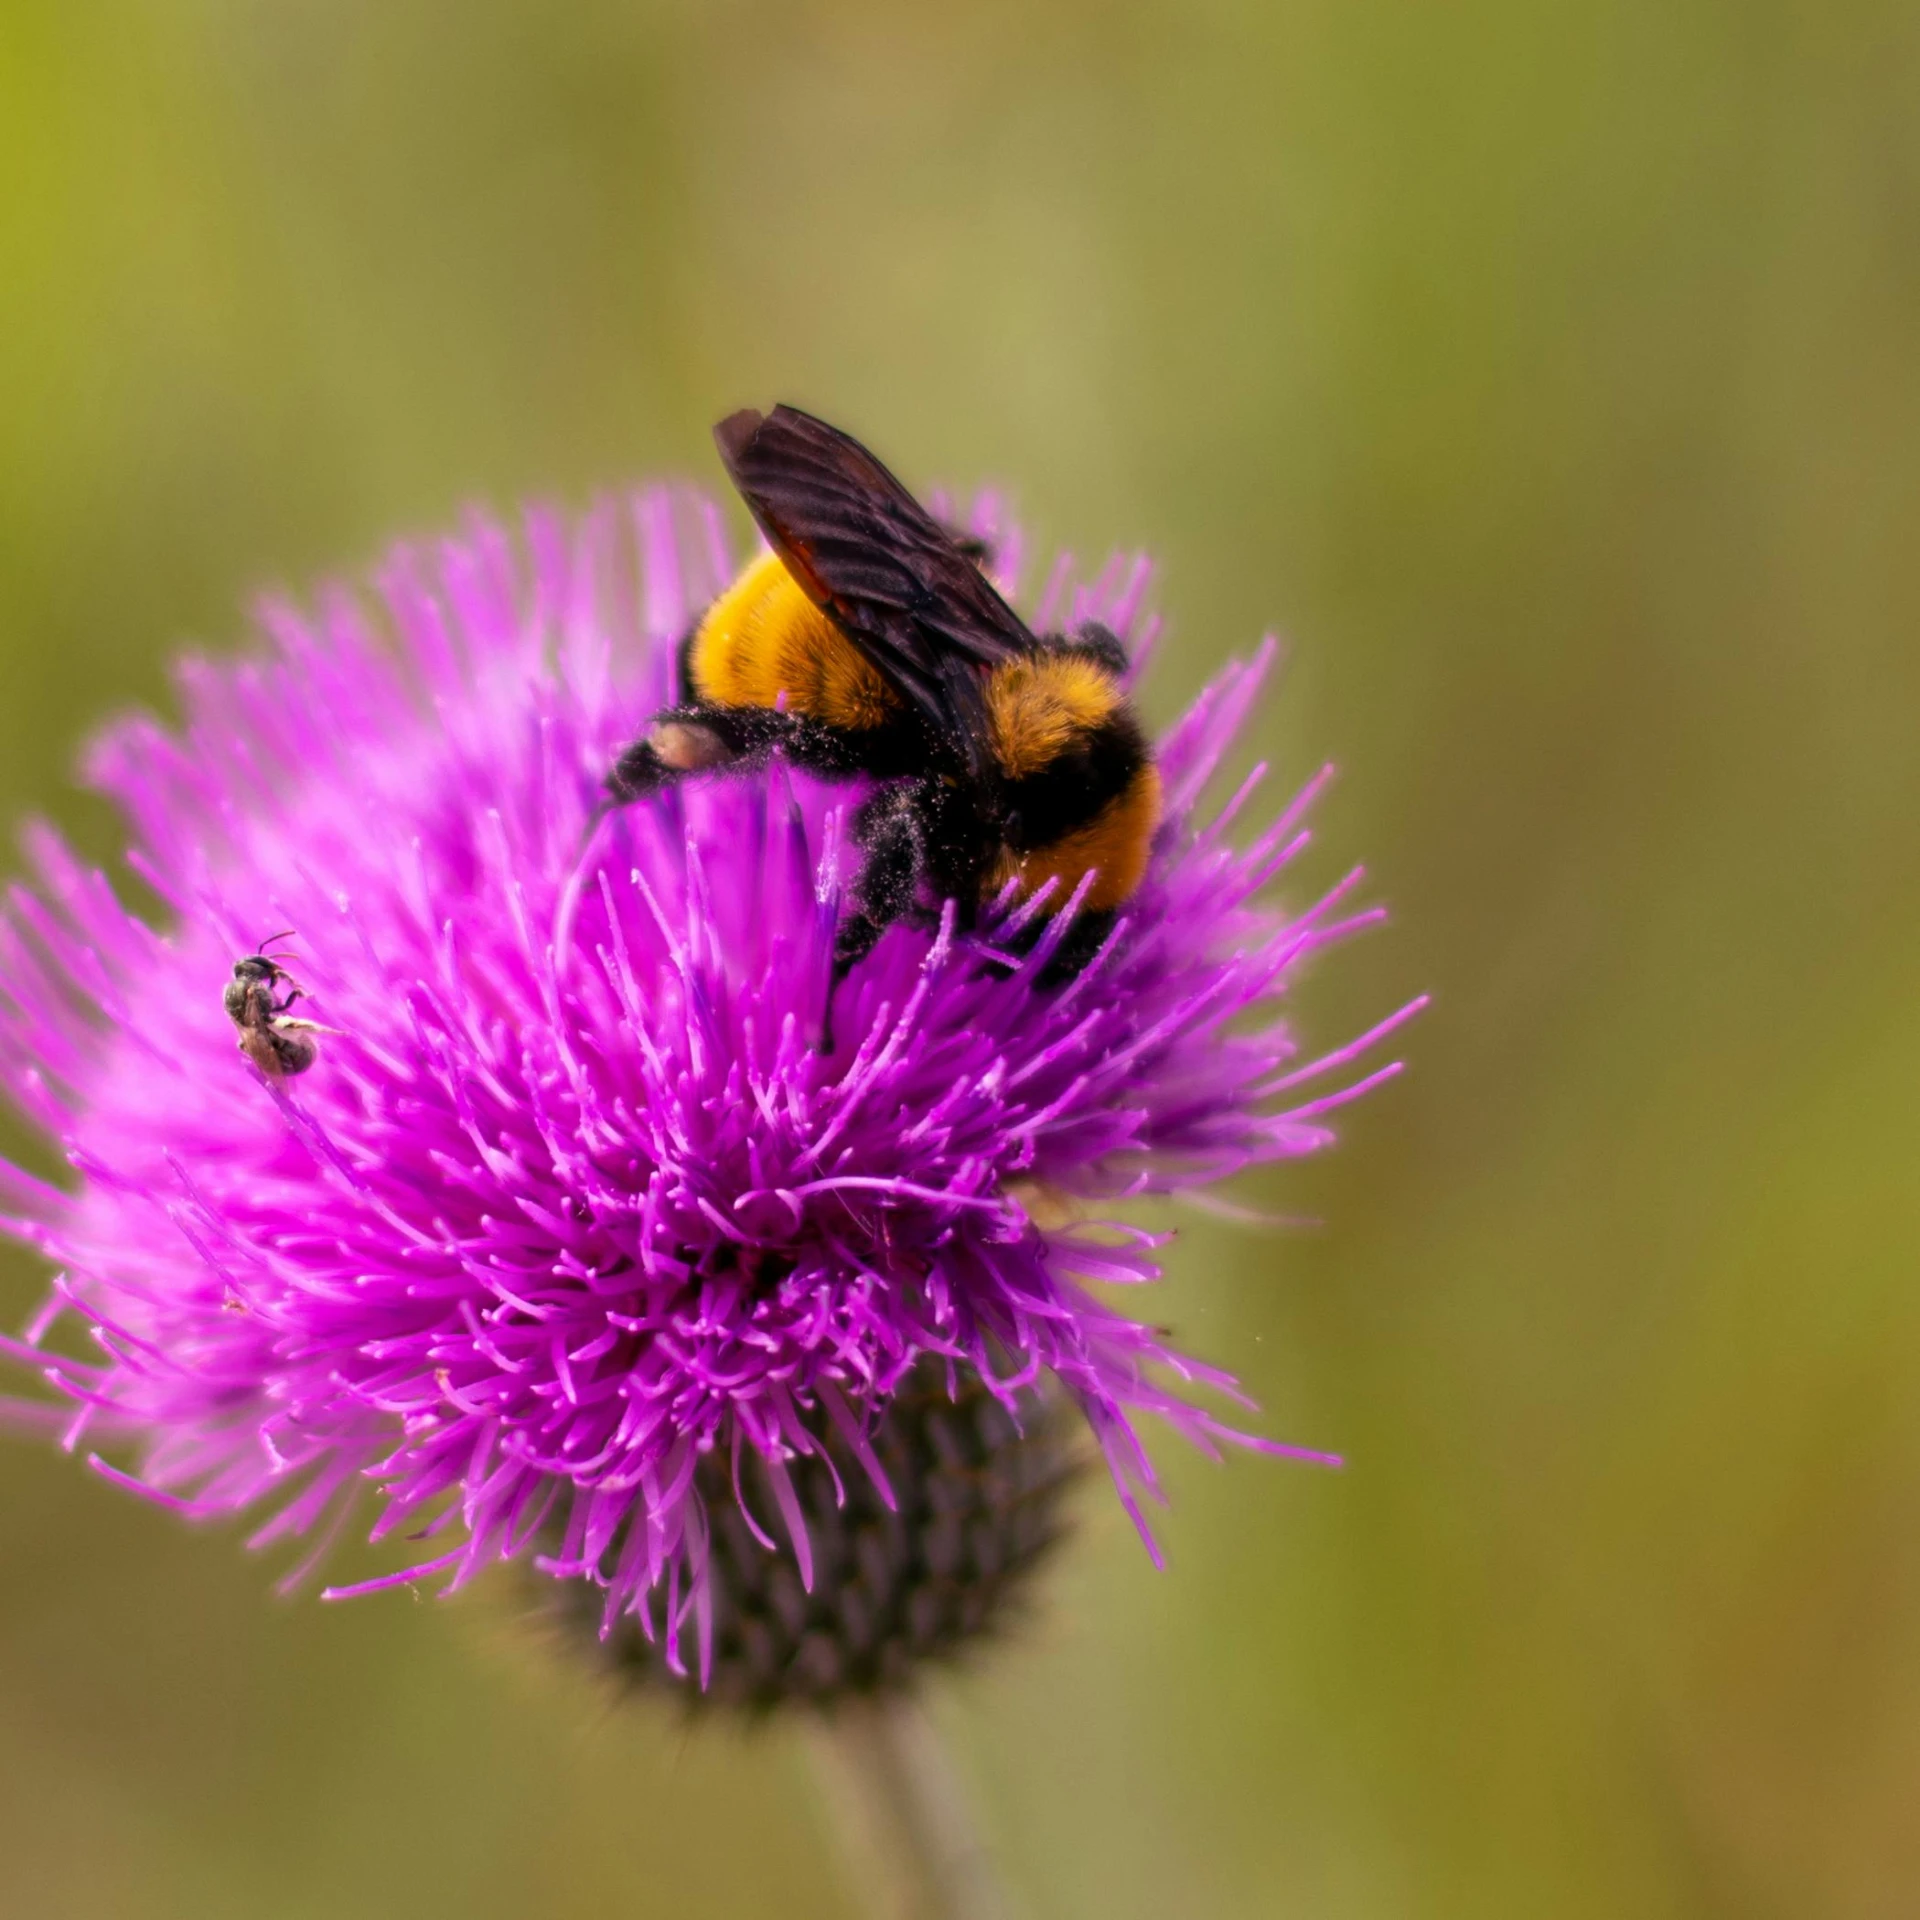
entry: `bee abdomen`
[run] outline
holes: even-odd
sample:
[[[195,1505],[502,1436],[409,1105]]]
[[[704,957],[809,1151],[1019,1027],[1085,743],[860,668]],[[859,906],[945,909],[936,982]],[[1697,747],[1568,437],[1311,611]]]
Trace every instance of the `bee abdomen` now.
[[[1070,732],[1047,759],[1005,783],[1006,843],[1018,854],[1032,853],[1096,822],[1129,792],[1150,762],[1146,744],[1130,710],[1119,706],[1094,728]]]
[[[877,669],[811,601],[776,556],[769,553],[750,565],[707,613],[688,645],[686,664],[692,692],[701,700],[723,707],[787,711],[844,731],[861,732],[884,727],[899,714],[902,702]]]
[[[1053,879],[1052,906],[1063,906],[1090,869],[1099,873],[1083,905],[1089,910],[1111,909],[1130,897],[1144,874],[1151,837],[1160,817],[1160,789],[1147,744],[1112,665],[1087,647],[1052,646],[997,669],[988,686],[988,710],[995,756],[1004,777],[1000,795],[1003,850],[989,881],[995,887],[1014,877],[1028,896]]]
[[[1118,792],[1111,792],[1094,813],[1048,835],[1037,831],[1043,822],[1026,818],[1021,823],[1023,844],[1017,846],[1011,834],[990,884],[996,888],[1010,878],[1018,879],[1022,895],[1031,896],[1050,880],[1055,882],[1048,911],[1063,907],[1090,871],[1097,875],[1081,904],[1086,913],[1106,912],[1122,905],[1133,895],[1144,877],[1161,811],[1161,785],[1156,768],[1143,754]]]

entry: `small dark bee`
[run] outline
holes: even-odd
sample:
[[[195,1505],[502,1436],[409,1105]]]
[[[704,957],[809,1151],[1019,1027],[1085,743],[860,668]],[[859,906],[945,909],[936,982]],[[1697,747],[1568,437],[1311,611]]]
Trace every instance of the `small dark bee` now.
[[[1011,880],[1022,899],[1049,888],[1032,925],[1037,930],[1087,882],[1075,923],[1049,965],[1056,979],[1084,965],[1143,876],[1161,805],[1159,777],[1125,690],[1126,654],[1112,632],[1091,622],[1070,636],[1035,636],[985,577],[980,546],[942,526],[873,455],[849,436],[800,410],[781,405],[768,415],[745,409],[714,429],[723,463],[772,548],[748,565],[687,636],[681,651],[682,704],[657,715],[645,735],[621,754],[606,782],[610,804],[626,803],[690,773],[758,765],[774,750],[817,774],[879,781],[854,822],[863,862],[836,939],[835,981],[869,951],[889,924],[925,908],[925,895],[956,902],[963,927]]]
[[[283,931],[260,943],[262,949],[235,962],[223,995],[224,1008],[238,1030],[238,1048],[263,1073],[275,1080],[303,1073],[315,1063],[319,1049],[310,1034],[335,1031],[289,1014],[291,1006],[305,995],[302,987],[265,949],[291,935]],[[275,999],[275,989],[284,984],[287,990],[282,998]]]

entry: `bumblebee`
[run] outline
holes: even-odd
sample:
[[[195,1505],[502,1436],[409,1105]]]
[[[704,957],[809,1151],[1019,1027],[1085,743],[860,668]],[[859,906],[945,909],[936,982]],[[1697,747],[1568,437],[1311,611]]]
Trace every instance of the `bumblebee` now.
[[[1161,809],[1160,780],[1125,689],[1126,653],[1113,633],[1091,622],[1070,635],[1035,636],[986,578],[981,547],[941,525],[867,449],[846,434],[798,408],[735,412],[714,429],[723,464],[770,545],[711,606],[681,643],[681,704],[656,715],[644,736],[621,753],[606,782],[610,804],[625,804],[685,775],[758,766],[774,751],[819,775],[875,782],[853,823],[861,864],[836,936],[835,982],[870,951],[888,925],[952,899],[964,927],[1011,881],[1022,900],[1041,894],[1029,938],[1087,882],[1075,921],[1048,964],[1055,979],[1084,967],[1142,878]]]

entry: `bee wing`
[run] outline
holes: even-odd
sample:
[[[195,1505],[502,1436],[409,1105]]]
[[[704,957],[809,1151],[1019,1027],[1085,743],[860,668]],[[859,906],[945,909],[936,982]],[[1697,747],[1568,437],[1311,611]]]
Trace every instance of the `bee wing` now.
[[[934,519],[875,457],[851,437],[803,411],[780,404],[769,416],[747,408],[718,424],[714,436],[729,474],[774,549],[806,591],[877,668],[958,745],[976,779],[992,778],[984,681],[994,665],[1032,651],[1037,642],[958,539]]]

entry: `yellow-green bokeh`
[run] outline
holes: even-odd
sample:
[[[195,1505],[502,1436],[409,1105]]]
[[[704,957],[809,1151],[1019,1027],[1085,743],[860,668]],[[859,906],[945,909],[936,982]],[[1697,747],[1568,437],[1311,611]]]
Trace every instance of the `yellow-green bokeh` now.
[[[1892,1],[985,1],[942,9],[799,1],[11,0],[0,12],[0,812],[49,811],[104,855],[111,822],[65,783],[85,730],[130,700],[162,701],[171,651],[237,645],[255,588],[307,582],[478,500],[567,499],[666,468],[711,475],[705,425],[733,405],[789,397],[846,420],[918,480],[1008,477],[1044,540],[1157,548],[1172,634],[1149,699],[1158,717],[1269,624],[1293,642],[1266,743],[1290,779],[1337,757],[1319,874],[1364,854],[1397,924],[1323,966],[1301,1006],[1327,1039],[1430,987],[1408,1078],[1354,1115],[1337,1156],[1244,1186],[1249,1200],[1324,1223],[1280,1239],[1187,1221],[1163,1308],[1192,1347],[1242,1369],[1278,1432],[1352,1455],[1344,1475],[1185,1458],[1169,1443],[1165,1574],[1098,1501],[1036,1632],[938,1700],[996,1846],[1033,1917],[1894,1916],[1920,1874],[1920,573],[1920,13]],[[231,1533],[194,1534],[24,1440],[0,1450],[0,1911],[34,1920],[843,1913],[799,1749],[621,1713],[514,1645],[509,1603],[281,1602]],[[8,1255],[0,1309],[17,1326],[38,1281]]]

